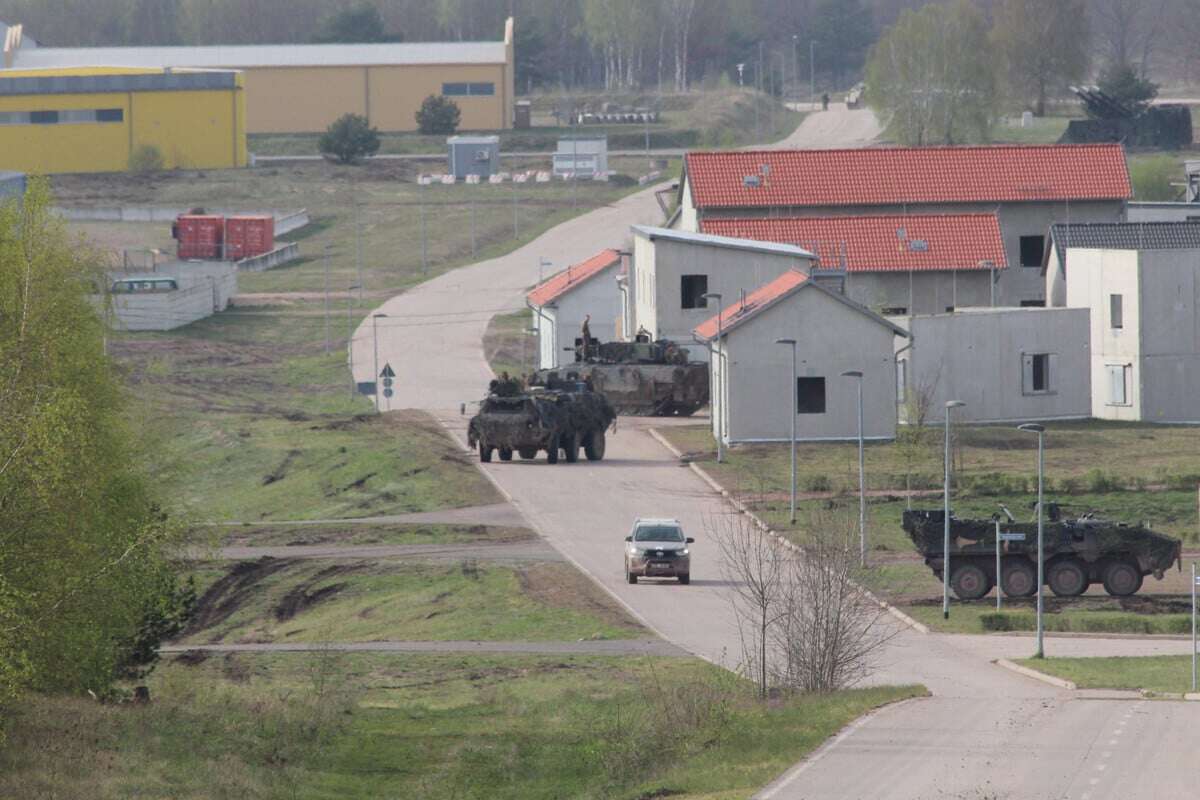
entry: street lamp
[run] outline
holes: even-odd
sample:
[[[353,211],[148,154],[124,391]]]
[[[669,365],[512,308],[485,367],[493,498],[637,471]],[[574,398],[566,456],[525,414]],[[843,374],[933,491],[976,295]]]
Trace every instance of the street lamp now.
[[[776,344],[791,346],[791,381],[788,388],[787,397],[787,407],[791,421],[791,433],[790,438],[791,454],[790,523],[794,524],[796,519],[797,480],[796,461],[796,419],[797,415],[796,400],[797,383],[796,356],[796,340],[792,338],[778,338]]]
[[[950,400],[945,403],[944,458],[944,538],[943,561],[943,619],[949,618],[950,551],[950,476],[951,468],[950,425],[952,409],[967,405],[963,402],[958,400]]]
[[[859,517],[860,539],[860,567],[865,568],[867,564],[866,517],[864,451],[863,414],[863,372],[855,370],[842,372],[842,377],[857,378],[858,461],[859,465]]]
[[[716,421],[717,433],[717,463],[724,463],[724,425],[725,405],[722,399],[719,413]],[[715,367],[716,357],[716,350],[710,343],[710,385],[712,389],[710,399],[710,408],[716,408],[712,401],[718,393],[718,388],[716,384],[716,371]],[[702,296],[706,301],[710,299],[716,300],[718,310],[717,319],[717,337],[716,342],[720,344],[722,333],[722,313],[723,309],[721,293],[707,293]],[[728,382],[728,377],[722,368],[723,379]],[[741,66],[739,64],[739,76]]]
[[[361,289],[361,284],[355,284],[348,287],[347,303],[348,356],[349,360],[350,380],[351,400],[355,395],[356,384],[354,373],[354,360],[353,348],[354,344],[352,318],[352,310],[353,292],[357,289]]]
[[[794,62],[795,72],[795,97],[798,104],[801,94],[799,54],[799,35],[795,33],[792,37],[793,43]]]
[[[380,318],[386,318],[388,315],[384,313],[374,313],[372,317],[373,347],[374,352],[373,371],[373,381],[375,386],[374,395],[376,410],[376,414],[380,413],[379,388],[378,344],[377,327],[377,320]]]
[[[1018,426],[1019,430],[1038,434],[1038,488],[1037,511],[1038,532],[1037,543],[1037,607],[1036,611],[1037,621],[1037,644],[1035,658],[1044,658],[1043,633],[1043,546],[1044,520],[1043,505],[1044,471],[1044,440],[1045,428],[1042,424],[1026,423]]]
[[[524,335],[522,338],[522,370],[529,369],[531,373],[533,370],[528,362],[527,351],[527,344],[529,336],[534,335],[539,335],[540,331],[537,327],[528,327],[524,329]],[[540,341],[539,339],[538,358],[540,364]]]

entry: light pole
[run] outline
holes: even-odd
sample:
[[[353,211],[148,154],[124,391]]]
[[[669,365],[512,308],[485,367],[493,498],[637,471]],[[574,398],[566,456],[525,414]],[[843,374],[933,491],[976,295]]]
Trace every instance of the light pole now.
[[[810,104],[815,102],[815,40],[810,40]]]
[[[354,295],[354,290],[362,288],[360,284],[348,286],[347,303],[346,311],[347,309],[348,352],[350,375],[350,384],[351,400],[355,395],[356,384],[354,373],[354,359],[353,348],[354,344],[352,318],[352,303]]]
[[[725,454],[724,445],[724,425],[725,405],[723,398],[719,404],[720,410],[716,420],[717,434],[717,463],[723,463]],[[716,384],[716,350],[710,344],[710,408],[717,408],[713,403],[718,393],[718,388]],[[706,301],[710,299],[716,300],[718,310],[717,319],[717,336],[716,343],[720,346],[722,334],[722,313],[723,309],[721,293],[707,293],[702,296]],[[725,383],[729,379],[724,370],[724,363],[723,361],[722,374]]]
[[[944,458],[944,525],[943,574],[943,618],[948,620],[949,614],[950,554],[950,474],[951,470],[950,425],[952,409],[966,405],[963,401],[951,400],[945,403]]]
[[[796,458],[796,422],[797,412],[795,399],[797,382],[796,355],[797,341],[792,338],[778,338],[775,343],[783,345],[789,345],[791,349],[791,379],[788,389],[786,406],[791,420],[790,437],[791,482],[790,487],[790,521],[793,525],[796,520],[797,481]]]
[[[1037,592],[1036,596],[1037,642],[1035,658],[1044,658],[1043,597],[1043,544],[1044,522],[1043,501],[1044,479],[1044,439],[1045,429],[1043,425],[1032,423],[1028,423],[1017,426],[1019,430],[1036,433],[1038,437],[1038,488],[1037,511],[1038,532],[1037,541]]]
[[[374,352],[373,371],[374,395],[376,410],[376,414],[380,413],[379,390],[378,342],[377,329],[377,320],[388,316],[387,314],[381,313],[372,314],[373,348]]]
[[[849,377],[857,379],[857,415],[859,478],[859,517],[860,539],[860,566],[864,569],[867,565],[865,476],[864,456],[863,372],[856,370],[842,372],[842,377]]]
[[[795,72],[795,94],[797,103],[801,92],[799,56],[799,35],[795,33],[792,37],[793,43],[794,62]]]

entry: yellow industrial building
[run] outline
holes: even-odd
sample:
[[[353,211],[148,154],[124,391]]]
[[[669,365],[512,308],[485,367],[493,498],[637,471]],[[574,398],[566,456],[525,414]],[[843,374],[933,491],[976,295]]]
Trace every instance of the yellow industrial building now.
[[[245,166],[247,158],[244,77],[236,71],[104,67],[0,70],[0,169],[32,173],[107,172],[128,170],[130,157],[137,148],[150,145],[158,149],[167,168],[229,168]]]
[[[427,43],[263,45],[247,46],[49,48],[30,44],[17,25],[7,35],[0,78],[14,70],[33,68],[62,68],[98,64],[117,64],[156,68],[234,69],[245,74],[246,130],[250,133],[320,132],[345,113],[361,114],[381,131],[415,131],[415,114],[425,97],[440,94],[451,98],[461,109],[460,130],[494,130],[511,128],[514,99],[513,19],[506,20],[503,41]]]

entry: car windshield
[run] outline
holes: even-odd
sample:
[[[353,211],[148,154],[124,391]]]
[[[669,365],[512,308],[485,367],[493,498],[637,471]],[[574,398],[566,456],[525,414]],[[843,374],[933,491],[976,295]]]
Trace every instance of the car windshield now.
[[[682,531],[678,526],[670,525],[646,525],[637,527],[634,537],[634,541],[683,542],[684,538]]]

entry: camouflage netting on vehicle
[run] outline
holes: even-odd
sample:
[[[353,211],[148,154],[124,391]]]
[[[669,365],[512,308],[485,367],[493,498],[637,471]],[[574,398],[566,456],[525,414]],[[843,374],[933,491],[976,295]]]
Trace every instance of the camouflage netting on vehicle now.
[[[603,457],[605,431],[616,420],[616,412],[603,394],[590,391],[535,391],[513,390],[512,382],[493,382],[493,391],[481,404],[479,411],[468,424],[468,441],[470,446],[479,448],[481,460],[489,461],[492,449],[499,450],[501,460],[510,460],[514,451],[524,459],[534,458],[538,451],[545,450],[550,461],[556,462],[561,451],[570,462],[576,460],[579,448],[584,447],[590,460],[599,460]]]

